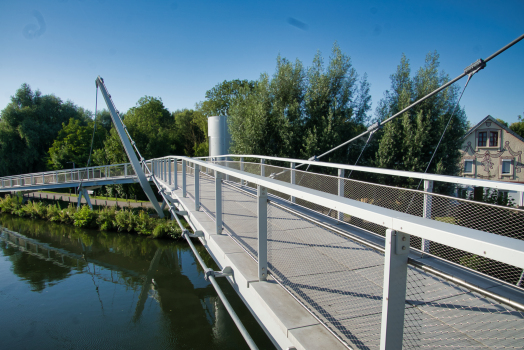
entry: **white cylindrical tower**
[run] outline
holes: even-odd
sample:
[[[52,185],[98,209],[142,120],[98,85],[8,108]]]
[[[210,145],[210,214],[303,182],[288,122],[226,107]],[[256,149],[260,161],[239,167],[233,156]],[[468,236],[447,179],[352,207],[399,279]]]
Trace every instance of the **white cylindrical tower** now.
[[[227,116],[212,116],[208,118],[208,125],[209,147],[209,156],[214,157],[228,154],[230,145],[230,137],[227,122]]]

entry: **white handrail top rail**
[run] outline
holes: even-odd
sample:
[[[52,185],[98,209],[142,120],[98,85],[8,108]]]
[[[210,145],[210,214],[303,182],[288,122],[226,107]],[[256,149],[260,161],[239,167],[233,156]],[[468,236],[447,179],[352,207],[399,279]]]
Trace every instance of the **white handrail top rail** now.
[[[173,158],[182,159],[261,186],[271,189],[345,213],[385,227],[456,248],[474,254],[509,264],[524,269],[524,241],[491,233],[415,216],[357,201],[347,198],[261,176],[248,173],[184,156],[165,157],[157,159]]]
[[[524,184],[520,183],[514,183],[499,181],[460,177],[456,176],[432,174],[388,169],[384,168],[367,167],[325,162],[304,160],[298,159],[273,157],[269,156],[249,155],[242,155],[229,154],[217,156],[192,158],[195,159],[204,159],[213,158],[234,157],[253,158],[305,164],[333,168],[358,171],[396,176],[451,183],[455,183],[469,186],[472,185],[514,191],[524,191]]]

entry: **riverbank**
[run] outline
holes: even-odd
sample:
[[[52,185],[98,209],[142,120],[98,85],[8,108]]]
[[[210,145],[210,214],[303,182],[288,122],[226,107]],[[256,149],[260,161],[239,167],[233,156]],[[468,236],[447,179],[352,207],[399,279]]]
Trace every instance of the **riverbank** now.
[[[22,205],[22,198],[8,195],[0,200],[0,212],[27,218],[48,220],[48,221],[70,225],[81,228],[85,228],[96,229],[106,231],[113,231],[133,233],[154,238],[166,238],[181,239],[181,230],[175,222],[166,219],[154,218],[147,208],[119,208],[115,206],[100,206],[91,210],[86,204],[78,209],[73,203],[59,202],[53,202],[47,199],[38,200],[30,200],[26,203]]]

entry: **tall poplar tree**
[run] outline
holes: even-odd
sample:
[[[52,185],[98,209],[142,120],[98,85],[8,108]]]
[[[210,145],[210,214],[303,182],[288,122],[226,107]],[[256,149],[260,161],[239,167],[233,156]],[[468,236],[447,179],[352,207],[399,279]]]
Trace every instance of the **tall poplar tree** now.
[[[420,172],[424,172],[442,135],[458,99],[458,86],[452,86],[423,102],[384,126],[378,137],[378,148],[373,162],[375,166],[392,169]],[[380,121],[387,118],[428,94],[449,80],[449,76],[439,69],[439,55],[435,52],[429,52],[426,57],[425,63],[412,78],[409,60],[403,55],[395,73],[391,77],[391,90],[386,91],[384,98],[380,101],[377,110],[377,116]],[[467,122],[464,110],[458,106],[447,129],[441,144],[427,172],[438,174],[454,175],[458,173],[458,167],[460,140],[467,130]]]

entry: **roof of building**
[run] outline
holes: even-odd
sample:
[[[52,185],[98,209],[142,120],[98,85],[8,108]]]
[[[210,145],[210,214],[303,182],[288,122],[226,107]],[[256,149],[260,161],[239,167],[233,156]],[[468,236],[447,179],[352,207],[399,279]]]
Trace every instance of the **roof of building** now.
[[[519,135],[513,131],[503,124],[498,121],[490,115],[488,115],[476,125],[469,130],[464,136],[462,139],[464,139],[470,135],[470,134],[484,123],[489,119],[492,122],[496,124],[501,128],[515,137],[521,141],[524,142],[524,138]]]

